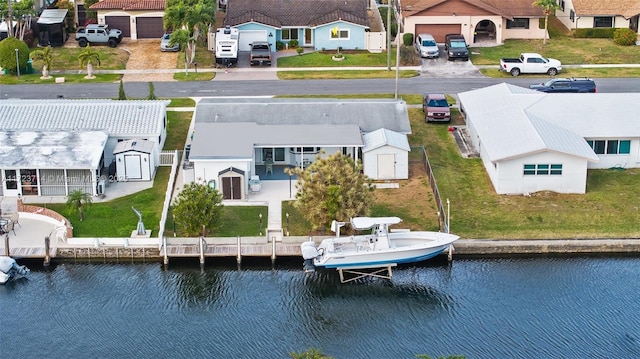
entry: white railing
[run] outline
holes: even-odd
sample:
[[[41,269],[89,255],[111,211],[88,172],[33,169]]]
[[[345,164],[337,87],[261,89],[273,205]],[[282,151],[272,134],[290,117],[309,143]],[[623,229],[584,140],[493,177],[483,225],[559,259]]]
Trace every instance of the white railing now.
[[[165,196],[159,228],[158,237],[158,241],[159,249],[161,249],[163,245],[164,230],[166,223],[167,219],[167,215],[171,201],[172,196],[178,169],[179,161],[179,153],[177,150],[173,152],[173,158],[171,167],[171,171],[166,191]]]
[[[160,161],[159,165],[162,166],[171,166],[175,163],[179,161],[178,160],[175,156],[175,154],[179,151],[173,150],[162,150],[160,154]]]

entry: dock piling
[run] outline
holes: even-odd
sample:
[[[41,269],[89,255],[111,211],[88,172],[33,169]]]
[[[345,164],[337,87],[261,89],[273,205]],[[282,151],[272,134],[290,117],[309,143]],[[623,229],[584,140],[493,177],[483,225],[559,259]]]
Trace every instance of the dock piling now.
[[[241,238],[239,235],[237,238],[237,264],[240,265],[241,263],[242,258],[241,249]]]
[[[5,236],[5,256],[10,256],[9,241],[9,236],[8,232]]]
[[[199,241],[200,260],[200,264],[203,265],[204,265],[205,261],[204,250],[204,239],[202,236]]]
[[[46,236],[44,240],[45,244],[45,254],[43,266],[47,268],[50,264],[50,237],[48,236]]]

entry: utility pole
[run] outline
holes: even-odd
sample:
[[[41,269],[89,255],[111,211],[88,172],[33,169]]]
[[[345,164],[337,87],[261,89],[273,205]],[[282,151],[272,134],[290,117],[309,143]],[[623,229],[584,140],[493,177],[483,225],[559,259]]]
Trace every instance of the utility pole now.
[[[387,55],[388,53],[387,60],[387,70],[390,71],[391,69],[391,18],[392,4],[392,0],[387,0],[388,9],[387,12],[387,24],[386,22],[387,27],[386,32],[387,30]]]

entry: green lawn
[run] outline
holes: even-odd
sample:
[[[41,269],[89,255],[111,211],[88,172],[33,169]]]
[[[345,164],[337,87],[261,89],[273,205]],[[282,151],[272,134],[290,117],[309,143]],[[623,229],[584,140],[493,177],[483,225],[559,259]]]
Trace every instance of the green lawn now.
[[[185,112],[167,111],[167,117],[168,121],[167,126],[167,136],[163,150],[180,150],[184,148],[188,134],[188,132],[193,112]]]
[[[41,73],[21,75],[19,79],[16,75],[0,75],[0,84],[6,85],[15,84],[51,84],[55,83],[55,78],[60,77],[64,77],[64,83],[93,83],[118,82],[123,76],[119,74],[94,74],[95,78],[93,79],[85,79],[86,74],[86,69],[85,72],[81,74],[68,74],[60,75],[52,74],[52,79],[40,79]]]
[[[301,55],[288,56],[278,58],[277,64],[279,68],[296,67],[342,67],[359,66],[372,67],[387,66],[387,58],[388,56],[386,52],[378,53],[372,53],[364,51],[343,51],[344,60],[336,61],[331,58],[336,54],[336,51],[320,51],[305,53]],[[395,63],[395,52],[391,53],[391,61],[392,67]]]

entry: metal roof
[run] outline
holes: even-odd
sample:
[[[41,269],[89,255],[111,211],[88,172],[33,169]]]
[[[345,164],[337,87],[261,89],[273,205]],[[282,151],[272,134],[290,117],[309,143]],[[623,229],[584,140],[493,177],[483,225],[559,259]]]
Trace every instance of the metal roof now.
[[[68,9],[46,9],[42,11],[42,12],[37,21],[37,24],[56,24],[63,23],[68,12]]]
[[[575,116],[569,109],[577,106],[564,94],[549,94],[527,89],[504,83],[458,94],[460,103],[481,139],[490,161],[498,161],[544,151],[556,151],[596,161],[599,159],[586,142],[583,135],[568,125]],[[582,122],[600,122],[600,118],[592,116],[582,116]],[[606,125],[600,125],[604,132]],[[551,111],[552,106],[556,111]],[[594,103],[590,106],[598,106]]]
[[[363,152],[367,152],[387,145],[395,147],[403,150],[410,151],[410,148],[407,136],[396,132],[385,129],[379,129],[369,133],[363,134],[364,142]]]
[[[135,140],[119,141],[114,147],[113,154],[117,154],[125,152],[137,152],[149,154],[153,153],[154,143],[151,141],[136,139]]]
[[[166,107],[171,101],[123,101],[101,100],[30,100],[9,99],[0,101],[0,127],[4,130],[26,130],[39,131],[46,130],[50,131],[59,130],[65,131],[90,130],[104,131],[111,136],[129,136],[134,135],[157,136],[163,130]]]
[[[363,143],[360,129],[355,125],[329,125],[325,124],[313,125],[296,125],[276,124],[274,125],[243,122],[239,123],[195,123],[194,136],[189,158],[193,160],[202,159],[252,159],[255,147],[288,147],[307,146],[330,147],[345,146],[362,147]]]
[[[386,99],[318,99],[306,98],[302,99],[266,98],[210,98],[199,101],[194,115],[196,123],[226,123],[249,122],[265,125],[306,125],[315,124],[344,125],[351,124],[356,125],[364,132],[371,132],[383,128],[404,134],[410,134],[411,130],[406,103],[402,100]]]
[[[0,168],[59,169],[97,169],[99,165],[108,137],[106,133],[98,131],[0,131]]]

